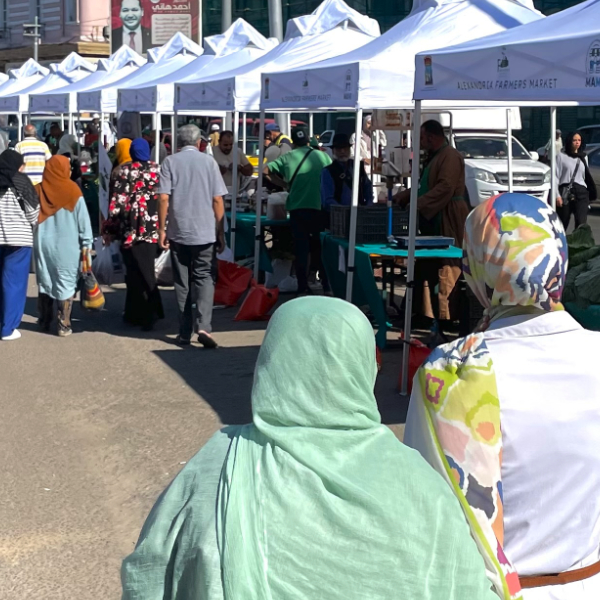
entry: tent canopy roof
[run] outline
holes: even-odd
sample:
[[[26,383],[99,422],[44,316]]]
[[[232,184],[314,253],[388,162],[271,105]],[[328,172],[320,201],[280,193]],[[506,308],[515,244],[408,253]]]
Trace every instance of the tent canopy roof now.
[[[588,0],[549,17],[483,38],[419,55],[416,60],[415,99],[459,99],[465,101],[504,101],[537,103],[542,105],[565,104],[599,104],[600,98],[600,0]],[[427,86],[425,80],[425,62],[427,58]]]
[[[177,110],[210,109],[251,111],[259,109],[261,82],[261,74],[266,71],[284,71],[307,64],[324,57],[337,55],[345,49],[361,46],[373,39],[374,35],[379,35],[379,26],[375,20],[363,16],[349,7],[341,0],[326,0],[310,16],[292,20],[289,25],[285,41],[255,61],[215,76],[204,74],[193,82],[178,82],[177,88],[182,101],[176,102]],[[201,97],[195,98],[199,92],[194,86],[203,85]]]
[[[320,35],[346,22],[350,26],[359,31],[372,37],[380,36],[379,24],[375,20],[352,9],[342,0],[326,0],[309,15],[301,16],[288,21],[284,41],[299,37]]]
[[[49,69],[40,65],[34,59],[30,58],[21,67],[14,69],[10,69],[8,74],[10,79],[21,79],[38,75],[41,76],[45,76],[49,73]]]
[[[248,47],[252,47],[261,50],[268,51],[279,43],[276,39],[267,39],[251,25],[243,19],[239,17],[224,33],[206,37],[203,42],[204,50],[204,55],[211,55],[219,57],[228,55]]]
[[[177,31],[167,43],[160,47],[148,50],[148,63],[163,63],[172,59],[178,55],[188,55],[199,56],[203,53],[203,49],[197,44],[181,33]]]
[[[421,51],[442,47],[500,31],[543,18],[532,6],[531,1],[500,0],[417,0],[408,16],[380,37],[348,53],[313,64],[308,68],[300,69],[309,81],[311,95],[303,94],[297,73],[266,73],[262,78],[269,77],[271,86],[270,103],[263,98],[264,108],[395,108],[412,106],[415,55]],[[292,100],[280,107],[275,104],[283,97]]]

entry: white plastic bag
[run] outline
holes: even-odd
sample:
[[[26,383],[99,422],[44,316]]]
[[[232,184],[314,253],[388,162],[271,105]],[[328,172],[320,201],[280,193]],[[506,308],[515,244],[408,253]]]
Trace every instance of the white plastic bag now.
[[[223,253],[217,255],[218,260],[221,260],[227,262],[235,262],[232,250],[227,245]]]
[[[174,281],[172,267],[170,249],[162,253],[155,261],[155,272],[158,285],[165,287],[170,287],[174,285]]]
[[[114,274],[113,254],[110,246],[104,246],[102,238],[97,238],[94,242],[94,248],[96,255],[92,264],[92,271],[100,285],[113,285],[115,272]]]
[[[272,262],[273,273],[266,273],[265,282],[265,287],[269,289],[273,289],[279,286],[280,283],[290,275],[292,267],[292,260],[274,259]]]

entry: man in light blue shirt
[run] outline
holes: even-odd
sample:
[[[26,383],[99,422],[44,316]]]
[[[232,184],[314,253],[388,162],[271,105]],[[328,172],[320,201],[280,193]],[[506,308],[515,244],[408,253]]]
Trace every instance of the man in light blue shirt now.
[[[181,152],[168,157],[162,165],[160,178],[159,225],[159,244],[164,249],[170,248],[176,294],[179,308],[180,326],[178,341],[179,345],[189,345],[194,329],[198,335],[198,342],[208,348],[216,348],[218,343],[211,337],[214,296],[214,277],[216,270],[216,254],[225,250],[223,195],[228,193],[215,159],[198,151],[202,140],[200,129],[194,125],[186,125],[179,130],[178,138],[182,148]],[[196,311],[195,320],[192,309],[193,305]]]

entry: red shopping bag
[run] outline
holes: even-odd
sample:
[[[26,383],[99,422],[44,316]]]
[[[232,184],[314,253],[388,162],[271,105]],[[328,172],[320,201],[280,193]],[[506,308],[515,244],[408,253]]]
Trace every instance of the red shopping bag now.
[[[253,285],[250,291],[246,297],[235,318],[235,321],[254,321],[269,320],[268,314],[276,304],[279,296],[279,288],[269,289],[262,285]]]
[[[412,338],[409,345],[408,343],[404,348],[409,352],[408,375],[408,393],[411,394],[412,388],[413,380],[418,370],[429,356],[432,350],[418,340]],[[398,389],[401,390],[402,384],[402,369],[400,369],[400,374],[398,382]]]
[[[218,277],[215,292],[214,302],[216,305],[235,306],[250,284],[253,275],[251,270],[236,263],[218,260]]]

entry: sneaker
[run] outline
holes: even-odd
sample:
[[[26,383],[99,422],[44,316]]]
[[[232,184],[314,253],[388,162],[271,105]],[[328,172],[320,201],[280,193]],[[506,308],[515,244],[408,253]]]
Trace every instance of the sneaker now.
[[[7,336],[4,336],[0,339],[3,341],[12,341],[20,339],[22,335],[16,328],[11,334]]]
[[[71,328],[61,327],[60,327],[58,331],[58,336],[61,337],[66,337],[71,336],[73,332]]]
[[[202,331],[198,333],[198,342],[203,346],[208,349],[215,349],[219,346],[212,336],[206,332]]]

